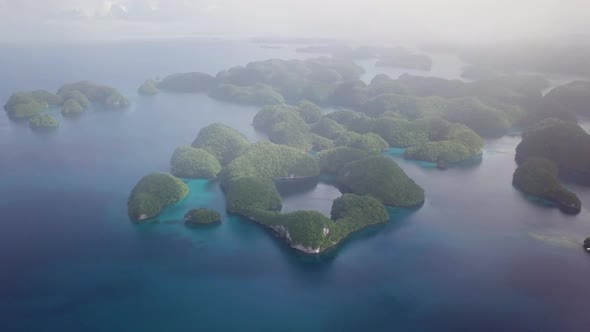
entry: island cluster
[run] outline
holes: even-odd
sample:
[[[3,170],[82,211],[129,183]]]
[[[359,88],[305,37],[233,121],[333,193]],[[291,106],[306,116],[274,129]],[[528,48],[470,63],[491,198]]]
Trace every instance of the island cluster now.
[[[35,130],[41,130],[46,131],[55,129],[59,127],[59,121],[53,116],[45,113],[56,108],[60,108],[62,117],[75,117],[80,115],[94,103],[100,108],[113,110],[127,108],[130,104],[129,100],[114,88],[97,84],[87,81],[82,81],[62,86],[56,93],[54,93],[44,90],[22,91],[12,94],[4,106],[4,109],[7,113],[10,119],[17,121],[28,121],[31,128]]]
[[[192,143],[177,148],[171,155],[170,173],[153,173],[142,178],[133,189],[128,200],[129,217],[138,222],[154,219],[167,206],[185,198],[189,190],[183,179],[201,178],[220,182],[225,195],[227,212],[241,215],[266,227],[282,237],[292,247],[307,253],[319,253],[335,246],[350,234],[370,225],[385,223],[388,219],[387,207],[410,208],[419,207],[425,200],[424,190],[405,174],[395,161],[383,154],[393,147],[404,149],[403,158],[434,163],[441,169],[475,158],[481,158],[485,139],[500,137],[516,129],[522,130],[522,141],[516,149],[517,168],[511,181],[519,191],[553,203],[566,213],[579,213],[582,201],[567,186],[567,181],[590,184],[590,136],[577,124],[578,118],[590,116],[590,82],[579,81],[560,86],[543,95],[549,83],[543,76],[512,73],[476,63],[463,69],[463,75],[471,81],[454,80],[405,74],[395,79],[383,74],[376,75],[367,85],[361,78],[364,70],[353,61],[360,59],[376,59],[377,65],[429,70],[433,67],[430,57],[401,48],[365,47],[354,48],[340,45],[324,45],[301,48],[296,51],[331,55],[301,60],[264,60],[230,68],[213,75],[197,72],[171,74],[160,79],[147,79],[137,90],[145,98],[164,92],[205,94],[217,100],[261,107],[251,122],[255,129],[265,134],[268,140],[252,144],[238,131],[223,124],[216,123],[201,129]],[[85,81],[62,86],[56,94],[42,90],[19,92],[12,95],[3,108],[13,120],[27,119],[32,129],[52,130],[59,126],[58,120],[43,111],[59,106],[64,117],[76,116],[95,104],[108,109],[123,109],[130,101],[115,89]],[[312,210],[281,213],[282,201],[276,185],[317,181],[321,175],[330,175],[344,194],[333,202],[330,218]],[[185,217],[187,225],[195,226],[220,222],[220,212],[200,208],[189,211]]]

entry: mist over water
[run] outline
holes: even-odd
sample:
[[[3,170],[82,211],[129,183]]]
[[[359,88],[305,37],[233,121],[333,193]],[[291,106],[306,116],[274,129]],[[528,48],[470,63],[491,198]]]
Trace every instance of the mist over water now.
[[[138,97],[134,89],[147,77],[194,70],[211,73],[235,65],[273,57],[294,58],[308,55],[293,52],[294,47],[267,49],[246,42],[198,41],[176,41],[172,42],[108,43],[46,47],[35,45],[3,46],[0,56],[0,96],[7,97],[15,90],[37,88],[55,89],[63,83],[85,79],[116,86],[132,98],[132,108],[124,112],[91,111],[77,119],[64,119],[58,132],[39,136],[0,113],[0,205],[2,229],[0,233],[0,324],[5,331],[181,331],[185,330],[384,331],[585,331],[590,322],[585,307],[590,288],[586,280],[590,272],[587,254],[570,242],[580,242],[590,231],[586,207],[578,216],[567,216],[552,208],[534,204],[510,185],[515,167],[514,150],[520,139],[517,135],[486,141],[482,161],[441,171],[431,165],[404,160],[395,149],[388,153],[427,193],[427,201],[420,210],[391,209],[389,223],[356,233],[339,247],[315,258],[297,254],[260,226],[236,216],[223,215],[222,224],[198,229],[186,228],[181,220],[187,209],[205,206],[225,212],[224,198],[217,182],[189,180],[190,194],[184,201],[165,210],[155,224],[135,225],[128,221],[126,206],[127,194],[140,177],[152,171],[168,171],[170,154],[177,146],[190,144],[201,127],[219,121],[237,129],[253,141],[265,138],[250,125],[257,108],[219,102],[202,95],[162,94],[150,99]],[[284,210],[315,209],[329,215],[329,202],[340,193],[328,183],[322,183],[290,193],[284,193]],[[454,79],[459,61],[435,60],[436,73]],[[590,188],[567,184],[578,193],[584,207],[590,204]],[[363,61],[368,74],[380,70]]]

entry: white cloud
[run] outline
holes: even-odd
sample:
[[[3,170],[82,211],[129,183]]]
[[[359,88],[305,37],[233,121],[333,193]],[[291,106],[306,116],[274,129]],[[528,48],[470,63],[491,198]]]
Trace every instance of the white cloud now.
[[[188,35],[291,35],[362,38],[366,37],[429,36],[458,39],[467,38],[472,40],[496,38],[535,38],[548,34],[559,34],[585,32],[589,26],[585,14],[590,12],[590,1],[582,0],[342,0],[171,0],[0,0],[0,39],[61,38],[87,38],[91,36],[101,39],[110,38],[114,35],[123,38],[158,33],[157,37]]]

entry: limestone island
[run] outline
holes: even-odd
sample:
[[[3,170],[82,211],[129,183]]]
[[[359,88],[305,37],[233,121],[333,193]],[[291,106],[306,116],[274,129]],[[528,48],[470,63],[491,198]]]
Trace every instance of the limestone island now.
[[[33,117],[29,120],[29,124],[30,128],[36,131],[53,131],[59,127],[59,122],[53,117],[49,115],[41,114]]]
[[[213,99],[247,105],[266,106],[270,105],[281,106],[288,104],[300,114],[303,121],[312,127],[326,118],[336,121],[347,130],[361,135],[371,133],[378,135],[391,146],[407,148],[431,142],[445,141],[444,137],[432,137],[413,121],[429,117],[438,117],[452,124],[462,124],[482,137],[501,137],[514,127],[525,127],[554,113],[544,113],[542,105],[551,104],[548,100],[561,98],[544,98],[542,92],[547,86],[547,80],[537,75],[509,74],[486,76],[471,82],[433,77],[424,77],[405,74],[395,79],[379,73],[368,85],[362,79],[363,69],[347,57],[324,57],[299,60],[287,60],[273,59],[252,62],[244,66],[237,66],[221,71],[214,76],[204,73],[193,72],[172,74],[159,81],[148,80],[140,88],[140,93],[151,94],[161,91],[208,94]],[[289,141],[308,149],[310,140],[314,150],[333,148],[335,137],[327,137],[317,132],[321,130],[321,125],[304,139],[305,132],[296,122],[287,121],[274,128],[267,128],[271,141],[278,143],[284,133],[293,137]],[[359,49],[363,53],[371,54],[380,59],[381,64],[408,66],[427,69],[431,60],[400,48],[368,48]],[[307,101],[320,106],[348,109],[357,114],[354,119],[327,115],[323,116],[312,106],[301,101]],[[457,145],[446,142],[423,148],[430,150],[452,150],[453,159],[466,152]],[[579,90],[581,83],[569,89]],[[358,136],[348,135],[359,141]]]
[[[590,103],[590,81],[575,81],[555,88],[550,91],[544,96],[543,101],[546,108],[553,109],[557,113],[572,113],[579,116],[586,117],[590,116],[590,110],[588,106]]]
[[[185,217],[185,224],[189,226],[193,226],[206,225],[213,224],[221,222],[221,215],[217,211],[205,208],[201,208],[197,209],[193,209],[186,213],[184,217]]]
[[[171,172],[174,176],[186,178],[199,178],[212,179],[217,177],[222,167],[216,157],[203,149],[194,148],[189,146],[184,146],[176,149],[174,152],[170,162],[171,168]]]
[[[85,100],[80,103],[81,94],[89,101],[97,103],[107,109],[114,110],[127,108],[130,104],[129,100],[116,89],[111,87],[101,85],[87,81],[81,81],[76,83],[66,84],[59,89],[57,94],[68,99],[75,99],[81,106],[87,103]]]
[[[242,86],[231,84],[220,84],[209,92],[209,96],[215,99],[247,105],[256,105],[260,106],[269,105],[279,105],[284,103],[285,101],[282,95],[270,86],[265,84],[257,84],[249,86]]]
[[[586,184],[590,183],[590,159],[587,157],[590,152],[590,135],[583,130],[578,124],[570,122],[553,119],[546,119],[522,133],[522,140],[516,148],[516,160],[519,164],[525,162],[528,158],[535,157],[543,158],[552,161],[559,168],[559,176],[578,183]]]
[[[171,157],[171,169],[173,174],[184,177],[214,178],[217,174],[226,199],[227,212],[240,215],[268,228],[271,232],[285,240],[292,248],[308,254],[317,254],[337,245],[350,234],[368,226],[387,222],[389,217],[385,206],[400,207],[418,207],[424,202],[424,190],[406,175],[393,160],[379,154],[388,148],[387,142],[375,133],[365,131],[375,123],[353,112],[349,119],[362,119],[343,125],[318,113],[312,102],[302,102],[295,106],[282,105],[263,108],[254,119],[255,127],[270,134],[275,130],[289,135],[278,143],[262,141],[252,144],[240,133],[222,124],[213,124],[201,129],[191,147],[179,147]],[[282,200],[276,184],[288,186],[304,182],[317,182],[321,173],[336,175],[336,184],[347,193],[334,200],[330,218],[315,211],[299,211],[281,214]],[[186,195],[186,185],[171,175],[156,173],[143,178],[133,191],[129,200],[129,216],[134,220],[143,220],[156,216],[164,206],[176,202]],[[326,143],[326,148],[315,156],[307,152],[315,145],[316,139],[306,140],[306,137],[321,137]],[[326,121],[328,130],[314,125]],[[194,212],[195,217],[206,214]]]
[[[143,177],[136,185],[133,189],[128,199],[128,214],[131,220],[140,222],[154,217],[159,214],[164,207],[182,200],[188,194],[188,189],[187,185],[177,178],[169,174],[163,173],[153,173]]]
[[[64,117],[73,117],[77,116],[81,114],[85,111],[85,107],[82,106],[79,102],[72,98],[73,99],[67,99],[67,100],[62,106],[61,112]]]
[[[5,103],[4,108],[10,118],[14,120],[20,120],[32,118],[42,112],[49,107],[60,105],[63,102],[61,97],[45,90],[36,90],[34,91],[29,91],[19,92],[12,94],[7,102]]]
[[[202,149],[216,157],[220,164],[224,166],[240,155],[250,144],[246,137],[236,130],[228,126],[218,123],[214,123],[201,129],[195,139],[192,143],[192,147]]]
[[[110,87],[100,85],[86,81],[63,85],[56,94],[45,90],[22,91],[12,94],[4,106],[5,111],[12,120],[26,120],[35,117],[50,108],[54,108],[61,107],[61,112],[64,117],[74,117],[79,115],[89,108],[91,102],[97,103],[108,109],[122,109],[127,107],[130,103],[128,99],[115,89]]]
[[[145,96],[152,96],[158,94],[160,91],[158,87],[158,83],[151,79],[147,79],[138,89],[138,93]]]
[[[547,159],[535,157],[531,157],[521,164],[516,170],[513,176],[513,185],[525,193],[531,195],[553,202],[565,213],[572,214],[578,214],[581,210],[581,202],[577,195],[561,185],[558,178],[559,171],[555,163]]]
[[[414,121],[428,133],[429,142],[408,148],[404,153],[404,158],[414,160],[419,160],[437,163],[437,167],[444,169],[450,164],[460,162],[481,154],[483,146],[483,141],[480,136],[464,125],[458,124],[452,124],[440,118],[425,118]]]

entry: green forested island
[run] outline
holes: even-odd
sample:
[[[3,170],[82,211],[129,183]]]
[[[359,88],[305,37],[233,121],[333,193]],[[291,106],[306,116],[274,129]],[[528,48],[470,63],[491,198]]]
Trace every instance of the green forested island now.
[[[360,46],[356,47],[351,47],[347,45],[336,43],[337,44],[317,45],[297,48],[296,51],[302,53],[330,54],[333,58],[348,60],[354,60],[377,59],[377,66],[385,66],[412,69],[416,69],[429,71],[432,66],[432,60],[428,55],[422,54],[417,54],[403,47]]]
[[[43,115],[40,114],[33,117],[29,120],[29,125],[31,129],[41,131],[53,130],[58,128],[59,126],[59,122],[53,117],[52,116],[43,114]]]
[[[385,206],[400,207],[415,207],[424,201],[424,191],[410,179],[405,174],[394,161],[379,154],[382,149],[362,149],[344,146],[325,150],[315,156],[300,148],[264,141],[251,144],[240,133],[229,127],[219,124],[213,124],[201,129],[191,147],[181,147],[175,150],[171,159],[171,170],[174,175],[185,177],[212,178],[219,174],[219,179],[226,198],[226,208],[228,212],[241,215],[267,227],[283,238],[291,247],[306,253],[319,253],[336,245],[351,233],[370,225],[382,223],[389,219]],[[348,192],[334,201],[330,218],[314,211],[299,211],[281,214],[282,200],[276,184],[290,185],[305,181],[317,182],[321,172],[328,174],[337,174],[337,184]],[[164,207],[183,198],[188,190],[184,183],[170,174],[154,173],[141,179],[130,195],[128,205],[130,219],[140,221],[157,216]],[[322,118],[312,103],[303,103],[296,107],[265,108],[256,116],[255,125],[261,128],[272,128],[278,124],[291,121],[300,125],[310,135],[309,126],[302,117],[306,116],[309,122]],[[213,213],[194,209],[186,214],[187,225],[200,224],[207,220],[213,220]],[[363,135],[343,130],[356,135]]]
[[[213,76],[198,72],[173,74],[160,80],[147,80],[137,92],[149,96],[164,91],[183,93],[204,93],[215,99],[260,107],[252,122],[255,129],[266,134],[268,140],[252,144],[240,133],[223,124],[212,124],[202,129],[190,146],[177,148],[171,159],[171,174],[185,178],[218,178],[225,194],[227,211],[244,216],[271,229],[286,240],[290,246],[306,253],[318,253],[336,245],[349,234],[368,225],[381,223],[388,219],[385,206],[411,208],[420,206],[425,200],[424,190],[405,174],[395,162],[381,154],[391,147],[404,148],[404,158],[438,163],[440,169],[482,154],[483,139],[503,136],[514,127],[528,128],[523,134],[523,140],[517,149],[517,159],[521,165],[515,172],[513,184],[522,191],[557,203],[564,211],[573,213],[580,210],[580,200],[559,183],[558,177],[573,173],[586,175],[590,168],[580,152],[590,146],[588,135],[574,122],[583,112],[570,104],[573,98],[584,104],[585,82],[561,87],[544,96],[541,92],[549,85],[546,79],[535,75],[507,74],[475,67],[465,71],[476,80],[469,82],[404,74],[395,80],[380,73],[367,84],[361,80],[363,70],[350,59],[377,58],[379,64],[430,70],[431,59],[400,49],[342,48],[327,51],[343,55],[299,60],[272,60],[258,61],[224,70]],[[330,219],[315,211],[282,212],[282,199],[276,184],[288,185],[306,181],[317,182],[321,174],[331,174],[338,188],[346,193],[334,201]],[[158,189],[137,202],[147,202],[152,212],[144,215],[155,216],[167,203],[151,204]],[[324,113],[321,107],[336,107],[336,111]],[[140,205],[130,198],[130,209]],[[546,119],[558,114],[564,120]],[[306,49],[301,51],[314,52],[323,50]]]
[[[193,147],[202,149],[215,156],[221,165],[226,165],[241,154],[250,144],[244,135],[243,135],[236,130],[228,126],[218,123],[214,123],[203,128],[199,131],[198,135],[192,143]]]
[[[10,118],[14,120],[24,120],[33,118],[51,108],[61,107],[61,114],[65,117],[74,117],[83,113],[86,109],[90,107],[91,103],[95,103],[106,109],[122,109],[128,107],[130,104],[129,100],[118,91],[116,89],[86,81],[76,82],[78,83],[67,84],[61,87],[56,94],[45,90],[24,91],[13,93],[3,107]],[[46,116],[41,119],[48,119]],[[36,124],[40,120],[35,120]],[[45,121],[46,124],[50,122]]]
[[[221,215],[217,211],[205,208],[200,208],[198,209],[193,209],[185,214],[185,223],[190,226],[208,225],[218,223],[221,221]]]
[[[424,190],[405,174],[401,168],[391,159],[383,156],[374,156],[350,162],[339,170],[337,180],[338,184],[346,190],[356,194],[373,196],[379,200],[384,204],[389,206],[408,207],[413,207],[421,205],[424,201]]]
[[[552,110],[556,113],[561,114],[572,114],[579,116],[586,117],[590,116],[590,81],[576,81],[558,87],[547,93],[544,97],[545,108]]]
[[[82,81],[65,85],[60,88],[57,93],[59,96],[66,97],[79,93],[87,98],[91,102],[97,103],[107,109],[123,109],[129,106],[130,104],[129,100],[118,91],[117,89],[87,81]]]
[[[7,102],[5,103],[4,108],[10,118],[18,120],[19,119],[27,119],[35,116],[51,106],[56,106],[61,104],[64,100],[60,96],[44,90],[36,90],[34,91],[17,92],[11,95]]]
[[[572,179],[579,182],[590,183],[590,158],[587,157],[590,150],[590,135],[583,130],[578,124],[556,119],[547,119],[528,129],[522,135],[522,141],[516,148],[516,158],[517,162],[521,163],[532,157],[544,158],[550,160],[556,164],[559,169],[560,176]]]
[[[301,179],[310,178],[317,178],[320,174],[320,169],[316,158],[306,153],[291,147],[262,141],[252,145],[245,149],[243,153],[223,168],[220,175],[221,183],[224,188],[228,188],[231,184],[231,180],[243,177],[260,177],[275,180]]]
[[[128,199],[128,214],[131,219],[135,221],[143,221],[157,216],[165,206],[175,203],[183,199],[188,194],[188,187],[179,179],[169,174],[163,173],[153,173],[143,177],[132,190]]]
[[[150,96],[155,95],[159,93],[158,82],[155,81],[151,79],[147,79],[138,89],[138,93],[142,95]]]
[[[525,193],[554,202],[564,212],[574,214],[579,213],[581,209],[581,202],[577,195],[562,186],[558,178],[559,171],[557,165],[553,162],[547,159],[536,157],[532,157],[527,159],[517,168],[513,176],[513,185]]]
[[[74,99],[67,99],[62,106],[61,112],[64,117],[73,117],[78,115],[84,112],[85,108],[77,101]]]
[[[221,170],[221,165],[215,156],[203,149],[195,148],[187,146],[176,148],[170,161],[171,167],[171,172],[174,176],[186,178],[201,178],[212,179],[216,177]]]
[[[579,82],[559,88],[543,97],[542,91],[548,87],[548,80],[536,75],[493,73],[484,75],[471,82],[433,77],[424,77],[405,74],[395,80],[383,74],[376,75],[369,84],[361,80],[363,69],[354,63],[350,57],[338,57],[334,56],[297,60],[283,60],[275,59],[252,62],[244,66],[233,67],[214,76],[202,73],[173,74],[159,81],[146,81],[139,91],[150,90],[149,94],[157,89],[176,92],[206,93],[213,98],[242,104],[265,106],[290,104],[301,113],[302,117],[316,135],[326,137],[313,130],[314,125],[323,121],[312,105],[346,108],[360,115],[348,130],[361,134],[377,131],[386,131],[392,127],[405,128],[406,136],[387,136],[375,132],[391,145],[407,147],[428,143],[421,133],[411,134],[415,127],[409,122],[426,117],[438,117],[452,123],[462,124],[483,137],[500,137],[514,127],[527,127],[547,117],[575,117],[580,111],[557,111],[563,108],[570,109],[559,96],[566,94],[583,96],[587,83]],[[430,59],[402,49],[395,49],[363,47],[358,49],[358,55],[365,54],[381,59],[381,63],[387,63],[389,58],[401,63],[408,61],[412,67],[429,68]],[[302,132],[289,123],[280,125],[275,131],[288,134],[301,140]],[[315,135],[308,135],[312,145],[327,148],[334,146]],[[445,150],[461,151],[458,146],[447,143],[430,145]],[[310,142],[298,142],[301,147],[309,148]],[[398,121],[380,121],[381,118],[392,118]],[[382,122],[386,123],[372,129],[368,128]],[[350,49],[337,47],[340,51]]]

